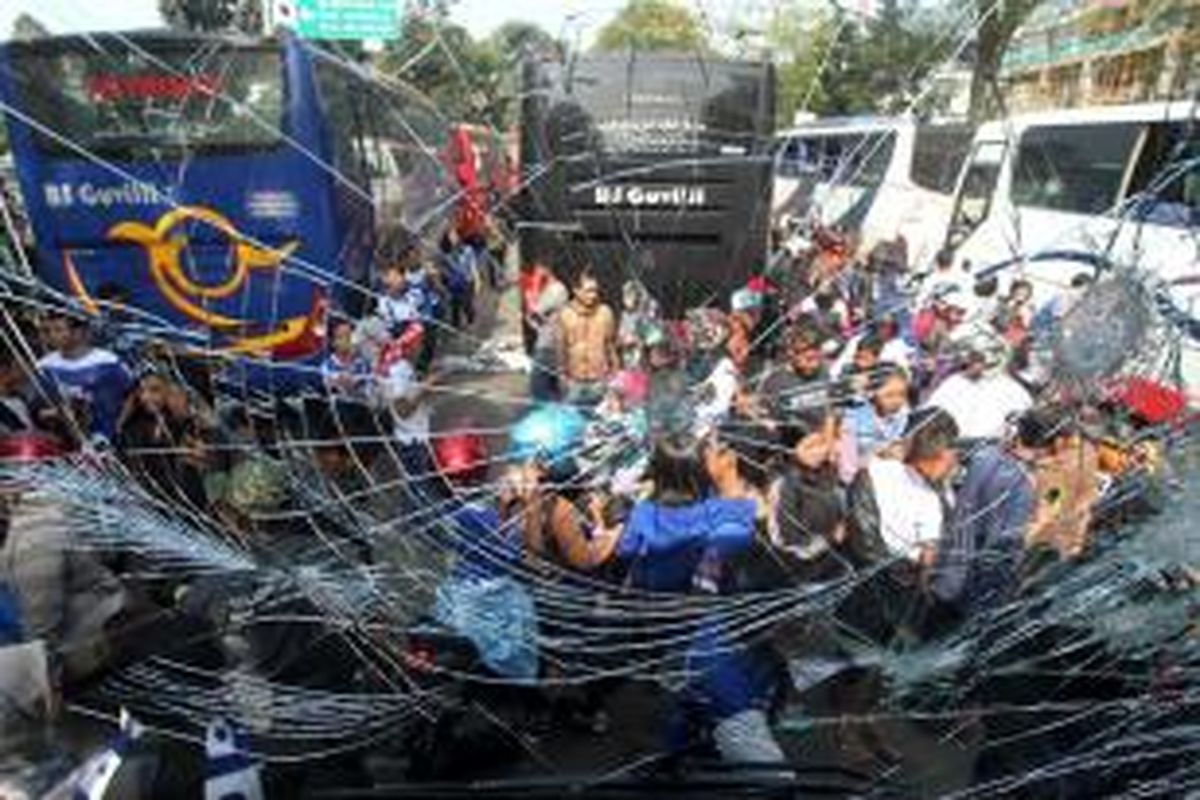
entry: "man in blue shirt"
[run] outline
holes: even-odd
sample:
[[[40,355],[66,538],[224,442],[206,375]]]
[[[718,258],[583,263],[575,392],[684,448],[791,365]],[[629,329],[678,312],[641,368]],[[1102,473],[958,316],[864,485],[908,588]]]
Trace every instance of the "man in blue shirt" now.
[[[67,419],[68,433],[98,436],[112,441],[126,394],[132,383],[130,373],[115,354],[102,348],[93,347],[88,320],[57,313],[46,321],[46,342],[53,350],[36,363],[40,378],[50,396],[59,400],[60,407],[42,409],[38,420],[45,425],[63,421],[64,412],[75,416],[73,422]]]
[[[1008,602],[1018,589],[1020,566],[1029,529],[1037,523],[1037,499],[1034,477],[1038,462],[1054,452],[1073,432],[1070,416],[1061,407],[1049,406],[1028,411],[1018,420],[1016,434],[1007,444],[986,446],[972,458],[964,481],[958,492],[953,514],[940,542],[930,588],[935,598],[963,618],[970,618],[990,609],[998,609]]]

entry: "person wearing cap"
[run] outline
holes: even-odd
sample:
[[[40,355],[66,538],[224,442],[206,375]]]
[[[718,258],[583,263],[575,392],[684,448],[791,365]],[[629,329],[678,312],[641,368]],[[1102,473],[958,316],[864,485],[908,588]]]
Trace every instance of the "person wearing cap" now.
[[[41,409],[38,414],[41,425],[65,426],[64,432],[74,435],[85,434],[112,440],[124,400],[132,381],[129,372],[113,352],[92,346],[88,320],[64,314],[54,314],[46,321],[46,335],[52,351],[37,362],[38,373],[49,394],[61,401],[62,406]]]
[[[954,418],[963,437],[969,440],[997,440],[1005,434],[1009,420],[1030,408],[1034,402],[1030,393],[1003,368],[1004,350],[989,346],[985,343],[976,343],[966,352],[963,366],[937,386],[926,401],[927,406],[942,408]]]
[[[936,352],[948,343],[953,333],[963,322],[966,318],[969,306],[969,302],[961,287],[955,283],[941,285],[931,293],[929,300],[917,314],[913,322],[913,335],[919,345],[928,352]]]
[[[826,404],[829,385],[827,368],[821,346],[821,336],[814,327],[799,322],[789,330],[785,340],[786,363],[772,368],[758,383],[756,394],[759,402],[773,417],[782,418],[793,410],[820,406]]]
[[[475,422],[464,419],[436,440],[432,449],[437,468],[451,494],[446,521],[437,527],[444,549],[454,555],[455,565],[438,586],[433,607],[433,617],[474,644],[484,664],[499,676],[520,680],[535,680],[538,668],[536,610],[531,596],[514,572],[522,557],[522,528],[516,493],[520,482],[509,477],[498,498],[484,486],[489,472],[488,450],[482,436],[474,431]]]
[[[1003,443],[985,446],[972,457],[964,480],[956,493],[954,509],[939,545],[930,583],[931,594],[956,618],[965,619],[999,609],[1009,602],[1018,589],[1020,566],[1028,539],[1036,539],[1052,525],[1052,517],[1038,501],[1036,476],[1050,458],[1064,450],[1075,429],[1066,410],[1056,405],[1030,409],[1017,420],[1015,434]]]
[[[746,287],[733,293],[731,300],[731,312],[728,319],[731,347],[738,352],[744,352],[744,361],[748,359],[756,344],[755,338],[762,316],[764,299],[762,294]],[[747,366],[743,363],[743,369]]]
[[[451,502],[447,528],[442,532],[450,538],[447,549],[455,555],[456,563],[455,575],[466,578],[488,579],[506,575],[521,557],[521,542],[515,525],[503,525],[500,506],[510,505],[503,493],[498,503],[485,486],[489,471],[489,458],[487,446],[482,435],[474,431],[476,424],[473,420],[462,420],[434,440],[432,447],[433,460],[450,493]]]

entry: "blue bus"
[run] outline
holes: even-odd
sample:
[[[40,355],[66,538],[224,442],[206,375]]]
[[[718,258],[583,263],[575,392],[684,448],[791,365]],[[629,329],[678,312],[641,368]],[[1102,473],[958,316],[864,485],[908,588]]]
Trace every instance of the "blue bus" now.
[[[368,305],[373,263],[381,247],[405,248],[418,240],[436,240],[452,201],[451,179],[442,163],[450,127],[426,98],[403,85],[375,80],[360,65],[344,62],[294,37],[262,40],[156,32],[55,37],[0,46],[0,95],[21,190],[34,235],[40,279],[94,313],[118,301],[140,324],[203,349],[294,362],[314,357],[322,344],[325,310],[333,304],[356,316]]]

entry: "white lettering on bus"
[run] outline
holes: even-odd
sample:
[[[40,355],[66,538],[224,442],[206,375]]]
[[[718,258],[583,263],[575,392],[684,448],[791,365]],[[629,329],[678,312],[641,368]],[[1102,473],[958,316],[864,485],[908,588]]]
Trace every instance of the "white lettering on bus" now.
[[[619,185],[609,186],[601,185],[594,187],[593,198],[595,204],[601,206],[660,207],[701,207],[707,204],[707,193],[704,187],[685,186],[657,187],[647,187],[636,185]]]
[[[117,184],[99,185],[88,182],[76,184],[66,183],[48,183],[43,185],[43,192],[46,203],[50,208],[70,208],[77,204],[90,208],[105,208],[128,205],[139,206],[175,204],[173,189],[162,189],[146,182],[132,180]]]

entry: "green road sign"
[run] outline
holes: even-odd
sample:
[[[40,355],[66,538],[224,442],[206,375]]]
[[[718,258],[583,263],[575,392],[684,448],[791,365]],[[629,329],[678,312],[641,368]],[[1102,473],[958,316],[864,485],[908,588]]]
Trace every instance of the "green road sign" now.
[[[353,40],[375,39],[380,40],[392,39],[397,35],[400,0],[297,0],[295,7],[295,30],[302,38]]]

